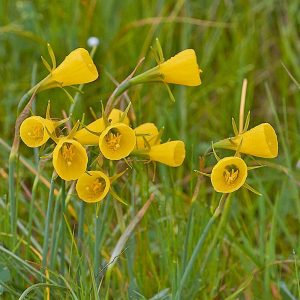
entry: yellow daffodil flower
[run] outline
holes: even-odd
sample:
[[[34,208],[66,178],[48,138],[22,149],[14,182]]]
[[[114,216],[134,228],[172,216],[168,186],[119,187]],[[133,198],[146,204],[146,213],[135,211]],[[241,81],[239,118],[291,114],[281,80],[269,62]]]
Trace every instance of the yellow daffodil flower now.
[[[195,51],[192,49],[187,49],[180,52],[173,57],[163,63],[159,64],[159,71],[163,78],[163,81],[167,83],[172,83],[181,85],[192,86],[197,86],[201,84],[200,73],[201,71],[198,66]]]
[[[230,193],[235,191],[245,184],[246,178],[247,178],[248,170],[247,166],[243,159],[236,157],[226,157],[219,160],[217,164],[213,167],[211,175],[211,180],[213,187],[217,192],[226,193]]]
[[[84,128],[80,130],[75,133],[74,138],[78,141],[83,145],[97,145],[99,142],[99,136],[105,128],[105,123],[103,118],[100,118],[89,124]],[[123,113],[121,110],[117,109],[114,108],[111,112],[107,120],[111,123],[109,124],[114,124],[119,122],[122,114]],[[126,116],[122,122],[123,123],[127,125],[129,125],[129,118]]]
[[[89,53],[86,49],[82,48],[78,48],[70,53],[58,67],[54,69],[45,81],[41,85],[38,90],[43,90],[55,87],[61,87],[91,82],[98,78],[98,72],[96,67],[93,62],[92,58],[90,57]]]
[[[277,136],[275,131],[271,125],[267,123],[263,123],[247,131],[232,138],[222,140],[214,144],[214,148],[221,148],[226,149],[237,150],[240,144],[239,152],[242,153],[264,158],[274,158],[278,156],[278,145]]]
[[[155,145],[151,147],[150,151],[148,153],[150,160],[159,162],[167,165],[172,167],[176,167],[180,166],[183,162],[185,158],[185,144],[181,141],[171,141],[159,145]]]
[[[79,198],[84,201],[90,203],[92,203],[100,201],[106,196],[109,191],[110,187],[110,180],[108,176],[102,172],[100,171],[90,171],[87,173],[85,173],[80,176],[76,184],[76,190]]]
[[[119,160],[128,156],[132,152],[134,148],[136,143],[136,139],[135,135],[134,130],[127,125],[123,123],[117,123],[107,127],[101,134],[99,138],[99,146],[102,153],[105,158],[112,160]]]
[[[76,180],[86,171],[88,159],[86,151],[84,147],[78,142],[74,140],[63,137],[58,142],[53,152],[53,164],[54,168],[59,176],[63,179],[67,181],[72,180]]]
[[[38,147],[46,143],[47,141],[50,137],[49,133],[53,133],[57,124],[57,122],[38,116],[32,116],[30,117],[25,119],[22,123],[20,127],[20,136],[24,143],[29,147]]]
[[[136,149],[145,149],[148,147],[153,146],[160,143],[159,132],[156,126],[152,123],[144,123],[134,129],[136,137]]]

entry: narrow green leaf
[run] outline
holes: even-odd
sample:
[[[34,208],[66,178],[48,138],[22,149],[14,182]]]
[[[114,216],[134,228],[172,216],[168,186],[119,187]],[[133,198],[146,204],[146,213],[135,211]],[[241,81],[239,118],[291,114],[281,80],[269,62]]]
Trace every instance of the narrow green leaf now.
[[[164,57],[163,52],[160,42],[158,38],[156,38],[156,46],[157,52],[159,59],[159,63],[165,62],[163,61],[165,60]]]
[[[244,124],[243,132],[246,132],[248,129],[250,122],[250,111],[249,111],[246,118],[245,125]]]
[[[242,138],[238,146],[234,156],[239,157],[240,155],[240,150],[242,145],[243,139],[244,138]]]
[[[175,98],[170,88],[167,83],[164,83],[165,86],[168,92],[168,94],[172,102],[176,102]]]
[[[265,167],[267,166],[265,165],[257,165],[259,166],[255,166],[247,167],[248,171],[260,168]]]
[[[156,50],[157,49],[155,49],[151,46],[150,45],[150,50],[153,55],[155,60],[157,64],[160,64],[160,59],[158,54]]]
[[[73,139],[73,138],[77,131],[80,125],[80,121],[78,120],[73,127],[67,138],[69,139]]]
[[[262,196],[262,194],[257,191],[252,187],[248,184],[246,183],[244,183],[243,187],[244,187],[254,193],[260,196]]]
[[[92,107],[89,107],[90,112],[94,120],[97,120],[98,119],[97,115]]]
[[[52,69],[48,63],[43,57],[42,55],[41,57],[42,61],[44,65],[49,72],[50,74],[52,71]]]
[[[212,175],[204,172],[202,172],[198,170],[195,170],[193,171],[202,175],[210,178],[211,176]]]
[[[51,120],[50,111],[51,106],[50,101],[49,99],[46,110],[46,119]]]
[[[119,122],[123,122],[125,119],[128,113],[131,106],[131,102],[130,101],[124,112],[121,114]]]
[[[128,204],[119,196],[118,196],[116,192],[115,192],[111,187],[110,192],[113,197],[114,198],[121,203],[127,206]]]
[[[110,124],[108,117],[105,113],[105,111],[102,100],[99,102],[101,102],[101,106],[102,116],[104,123],[105,127],[108,127]]]
[[[236,123],[234,118],[232,116],[232,125],[235,137],[236,136],[239,134]]]
[[[64,88],[62,86],[62,89],[65,93],[72,104],[74,103],[74,99],[70,93]]]
[[[110,178],[110,182],[112,183],[122,176],[126,173],[128,169],[125,169],[124,171],[117,174],[111,177]]]
[[[220,158],[215,151],[214,146],[212,141],[212,147],[211,145],[213,152],[213,153],[217,161],[220,161]]]
[[[54,52],[50,44],[48,42],[47,46],[48,52],[51,59],[52,65],[52,69],[53,71],[56,67],[56,60]]]

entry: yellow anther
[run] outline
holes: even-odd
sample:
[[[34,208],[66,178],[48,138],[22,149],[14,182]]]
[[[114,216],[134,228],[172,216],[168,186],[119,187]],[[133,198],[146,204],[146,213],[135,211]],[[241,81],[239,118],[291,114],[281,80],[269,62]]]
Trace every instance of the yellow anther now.
[[[28,136],[33,137],[31,138],[39,139],[43,138],[44,134],[44,130],[43,127],[36,125],[38,126],[34,126],[31,131],[28,132]]]
[[[74,148],[75,147],[71,144],[65,143],[62,148],[62,154],[63,158],[66,162],[69,167],[72,165],[72,162],[75,155]]]
[[[86,186],[86,190],[92,197],[97,196],[102,194],[105,189],[106,185],[106,183],[104,179],[102,178],[96,178],[91,184]]]
[[[231,184],[238,178],[239,170],[237,169],[232,168],[229,172],[226,168],[224,174],[224,177],[226,184],[230,185]]]
[[[105,138],[107,144],[110,150],[116,151],[120,148],[121,134],[119,132],[115,133],[109,132]]]

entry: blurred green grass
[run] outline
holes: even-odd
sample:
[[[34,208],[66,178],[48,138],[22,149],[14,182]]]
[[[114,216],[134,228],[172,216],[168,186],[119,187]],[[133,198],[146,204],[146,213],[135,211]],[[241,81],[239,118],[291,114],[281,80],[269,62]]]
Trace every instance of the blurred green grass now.
[[[2,129],[0,137],[11,144],[17,104],[22,95],[30,86],[33,65],[37,65],[37,78],[42,78],[47,72],[41,63],[40,56],[47,57],[47,42],[51,43],[59,62],[75,47],[87,47],[86,41],[91,35],[100,38],[100,46],[96,53],[95,62],[100,72],[100,79],[84,88],[85,92],[75,111],[74,120],[85,113],[88,120],[92,119],[89,107],[100,113],[100,100],[106,101],[114,87],[109,75],[120,82],[131,72],[141,57],[147,56],[141,71],[155,64],[149,48],[156,37],[160,39],[166,58],[185,48],[195,48],[202,71],[202,86],[194,88],[170,86],[176,99],[175,105],[169,99],[166,89],[160,84],[143,85],[128,91],[137,117],[136,123],[153,122],[165,127],[164,138],[182,138],[186,143],[187,155],[184,167],[173,171],[159,165],[156,185],[147,180],[147,166],[137,166],[119,191],[131,206],[121,208],[126,225],[150,195],[150,190],[156,192],[156,201],[148,211],[133,237],[129,240],[126,251],[119,259],[111,280],[111,299],[148,299],[165,290],[162,296],[152,299],[168,299],[175,295],[180,280],[185,259],[189,257],[219,198],[213,191],[208,180],[203,180],[195,205],[190,205],[196,182],[196,175],[191,171],[199,168],[198,156],[204,153],[211,142],[232,134],[231,117],[238,117],[242,80],[248,78],[246,110],[251,110],[251,127],[263,122],[270,122],[279,134],[280,154],[275,163],[283,166],[285,172],[278,168],[265,168],[251,172],[249,183],[264,195],[260,198],[243,189],[235,194],[232,211],[222,239],[214,250],[203,274],[198,273],[209,242],[200,254],[184,290],[183,299],[238,299],[234,294],[241,287],[241,299],[295,299],[299,298],[293,252],[297,260],[300,252],[299,233],[300,208],[299,195],[299,169],[296,165],[300,157],[300,103],[299,90],[282,65],[300,82],[299,2],[267,0],[259,1],[135,1],[131,0],[115,1],[42,1],[18,1],[0,0],[0,125]],[[95,208],[89,205],[86,209],[86,237],[83,253],[67,252],[70,262],[70,270],[66,278],[79,299],[94,299],[89,274],[89,265],[94,259],[86,253],[93,253],[94,226],[92,220]],[[101,226],[101,265],[108,258],[122,231],[118,224],[112,201],[107,201],[102,210],[108,210]],[[4,294],[7,299],[15,299],[27,286],[40,281],[39,275],[33,273],[21,262],[0,253],[1,264],[9,266],[11,273],[20,278],[9,283],[12,295]],[[47,206],[47,188],[39,183],[36,191],[33,215],[33,236],[42,246],[43,219]],[[69,103],[61,90],[52,90],[40,96],[37,102],[37,113],[44,114],[48,99],[51,99],[53,117],[62,117],[62,110],[68,111]],[[8,153],[1,146],[0,165],[4,171],[0,178],[0,200],[6,204],[7,183],[4,175],[7,171]],[[20,193],[19,223],[27,229],[30,202],[25,193]],[[1,206],[0,221],[1,242],[9,231],[8,211]],[[19,172],[23,184],[31,190],[34,178],[20,163]],[[23,146],[20,153],[33,163],[33,153]],[[64,290],[53,289],[53,300],[63,296]],[[39,262],[34,255],[27,253],[21,259]],[[71,196],[72,205],[78,210],[80,201]],[[46,166],[42,173],[50,179],[51,168]],[[75,220],[68,216],[71,231],[76,224]],[[209,166],[215,162],[212,157],[206,162]],[[68,234],[68,245],[72,245],[72,237]],[[81,276],[78,282],[76,277],[79,267]],[[41,296],[42,288],[32,298]]]

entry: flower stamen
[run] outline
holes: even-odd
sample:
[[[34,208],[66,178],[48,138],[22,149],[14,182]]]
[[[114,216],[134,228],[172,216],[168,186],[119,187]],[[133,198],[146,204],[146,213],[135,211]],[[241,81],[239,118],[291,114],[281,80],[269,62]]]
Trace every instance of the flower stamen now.
[[[31,138],[38,139],[42,139],[44,135],[44,130],[42,126],[36,125],[34,126],[33,126],[32,130],[27,133]]]
[[[100,195],[104,192],[106,185],[106,183],[104,179],[102,178],[96,178],[92,183],[86,186],[86,190],[90,197],[95,197]]]
[[[117,131],[118,132],[113,132],[111,131],[106,135],[105,140],[107,144],[109,149],[115,151],[116,151],[120,148],[121,134]]]
[[[223,174],[225,181],[226,184],[229,185],[235,182],[238,177],[239,173],[239,170],[235,167],[237,166],[229,166],[224,170],[224,174]]]
[[[62,148],[62,155],[64,160],[66,161],[67,165],[67,166],[71,166],[72,164],[73,159],[75,155],[74,146],[71,144],[65,143]]]

